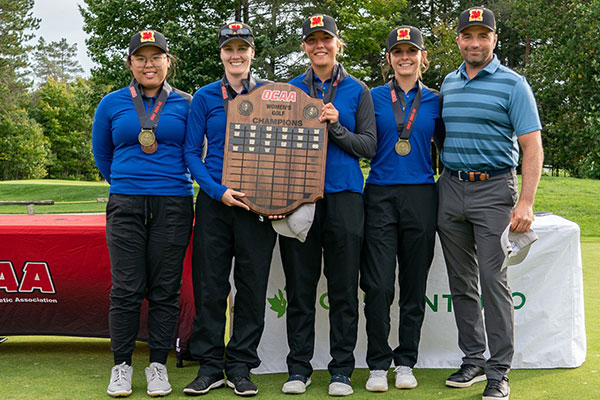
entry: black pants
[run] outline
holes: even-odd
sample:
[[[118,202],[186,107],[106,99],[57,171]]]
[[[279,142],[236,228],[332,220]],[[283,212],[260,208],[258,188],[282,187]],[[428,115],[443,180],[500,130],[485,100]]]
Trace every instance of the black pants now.
[[[280,247],[283,267],[286,279],[287,301],[287,337],[290,350],[287,359],[288,373],[310,376],[313,370],[310,362],[314,352],[316,291],[321,272],[322,256],[324,260],[324,272],[327,282],[329,306],[330,336],[330,352],[332,359],[328,366],[330,373],[351,376],[355,362],[353,353],[356,343],[358,319],[358,277],[363,234],[364,212],[363,197],[361,193],[341,192],[327,195],[316,203],[315,219],[304,244],[296,239],[280,236]]]
[[[139,328],[140,308],[144,297],[149,301],[148,320],[150,362],[166,363],[168,353],[172,348],[179,312],[179,294],[184,260],[191,233],[193,220],[193,198],[172,196],[144,196],[111,194],[107,206],[106,238],[111,262],[112,286],[110,297],[109,323],[112,348],[116,365],[124,361],[130,364]]]
[[[228,377],[248,376],[250,369],[260,366],[257,349],[263,332],[267,285],[273,249],[276,241],[276,234],[268,220],[261,222],[258,215],[238,207],[229,207],[218,201],[213,200],[201,190],[198,194],[196,208],[196,222],[194,230],[193,269],[192,268],[196,313],[190,345],[191,356],[200,360],[199,376],[207,375],[212,376],[222,375],[224,369]],[[229,280],[233,257],[235,257],[233,275],[236,291],[234,302],[233,331],[227,347],[224,342],[227,300],[230,290]]]
[[[434,253],[437,212],[437,199],[436,186],[432,185],[401,185],[387,186],[367,185],[365,189],[366,216],[365,229],[365,241],[361,271],[361,287],[365,293],[365,304],[366,328],[368,337],[367,364],[371,370],[388,370],[393,359],[395,365],[412,367],[416,364],[422,324],[424,319],[426,286],[428,274]],[[388,342],[390,327],[390,307],[394,299],[396,271],[396,258],[398,263],[399,300],[400,312],[398,337],[399,345],[392,351]]]

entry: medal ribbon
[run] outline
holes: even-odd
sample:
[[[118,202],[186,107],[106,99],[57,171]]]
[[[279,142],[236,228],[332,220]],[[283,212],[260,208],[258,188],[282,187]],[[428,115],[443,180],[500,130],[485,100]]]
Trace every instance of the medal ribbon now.
[[[388,82],[392,102],[392,106],[396,123],[399,139],[408,140],[414,127],[414,123],[416,119],[421,102],[422,92],[422,84],[420,80],[417,80],[417,84],[418,88],[410,110],[406,124],[404,122],[405,115],[406,101],[403,94],[399,93],[398,89],[395,84],[393,79]]]
[[[167,99],[172,89],[170,85],[165,81],[157,97],[156,101],[148,113],[146,111],[138,83],[134,78],[129,87],[130,92],[140,123],[142,130],[151,130],[155,132],[161,114]]]
[[[338,64],[335,65],[333,72],[333,76],[335,77],[327,90],[323,95],[322,99],[324,104],[332,103],[335,98],[338,86],[338,82],[340,73]],[[318,98],[318,91],[324,92],[323,90],[315,85],[314,78],[314,73],[311,68],[311,72],[313,76],[310,80],[311,83],[309,87],[309,96],[312,98]]]
[[[225,114],[227,117],[228,107],[228,101],[238,96],[228,83],[225,75],[220,82],[220,86],[221,90],[222,98]],[[249,72],[249,79],[242,79],[242,83],[248,94],[256,87],[256,81]]]

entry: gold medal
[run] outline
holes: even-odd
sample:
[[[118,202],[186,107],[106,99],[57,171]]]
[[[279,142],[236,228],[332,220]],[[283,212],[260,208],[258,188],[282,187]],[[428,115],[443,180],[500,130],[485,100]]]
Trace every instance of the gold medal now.
[[[399,139],[397,143],[395,145],[395,150],[399,155],[404,156],[405,156],[410,153],[411,149],[411,147],[408,139]]]
[[[156,140],[155,135],[152,130],[146,129],[142,129],[138,136],[138,140],[142,147],[150,147],[154,144]]]
[[[142,151],[147,154],[152,154],[156,152],[158,145],[156,141],[154,141],[150,146],[146,146],[142,145],[141,146]]]

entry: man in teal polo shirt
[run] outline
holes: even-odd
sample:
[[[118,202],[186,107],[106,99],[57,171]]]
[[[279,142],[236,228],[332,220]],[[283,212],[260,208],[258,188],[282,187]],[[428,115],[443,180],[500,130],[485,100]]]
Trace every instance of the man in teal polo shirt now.
[[[460,369],[448,378],[445,385],[462,388],[487,379],[483,400],[509,399],[508,375],[514,351],[514,321],[512,297],[507,278],[507,270],[501,267],[505,257],[501,247],[500,236],[510,222],[512,232],[528,232],[534,217],[532,208],[541,173],[543,154],[541,139],[541,125],[534,96],[525,78],[501,64],[493,52],[497,42],[495,16],[491,10],[480,7],[465,10],[459,17],[457,43],[464,60],[458,69],[447,75],[442,85],[443,105],[442,115],[446,129],[446,137],[441,155],[445,168],[438,182],[439,192],[438,230],[446,262],[460,347],[464,355]],[[523,153],[521,193],[519,197],[515,168],[519,161],[519,145]],[[486,332],[490,355],[487,361],[484,355],[486,348]],[[482,317],[479,287],[486,317]]]

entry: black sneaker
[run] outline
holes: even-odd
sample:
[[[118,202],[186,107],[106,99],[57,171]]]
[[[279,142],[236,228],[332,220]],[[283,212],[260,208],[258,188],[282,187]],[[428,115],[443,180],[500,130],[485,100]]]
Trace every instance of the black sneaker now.
[[[461,388],[468,387],[477,382],[486,381],[486,376],[483,369],[484,368],[469,364],[463,364],[457,372],[454,373],[446,380],[445,384],[450,387]]]
[[[206,394],[212,389],[221,387],[225,384],[225,380],[222,374],[219,376],[197,376],[194,381],[187,385],[182,391],[187,395],[196,396]]]
[[[508,400],[510,391],[508,376],[503,376],[501,380],[489,379],[484,390],[482,400]]]
[[[241,396],[253,396],[258,393],[258,389],[256,385],[251,381],[249,377],[245,376],[237,376],[227,380],[227,384],[230,388],[234,389],[235,394]]]

